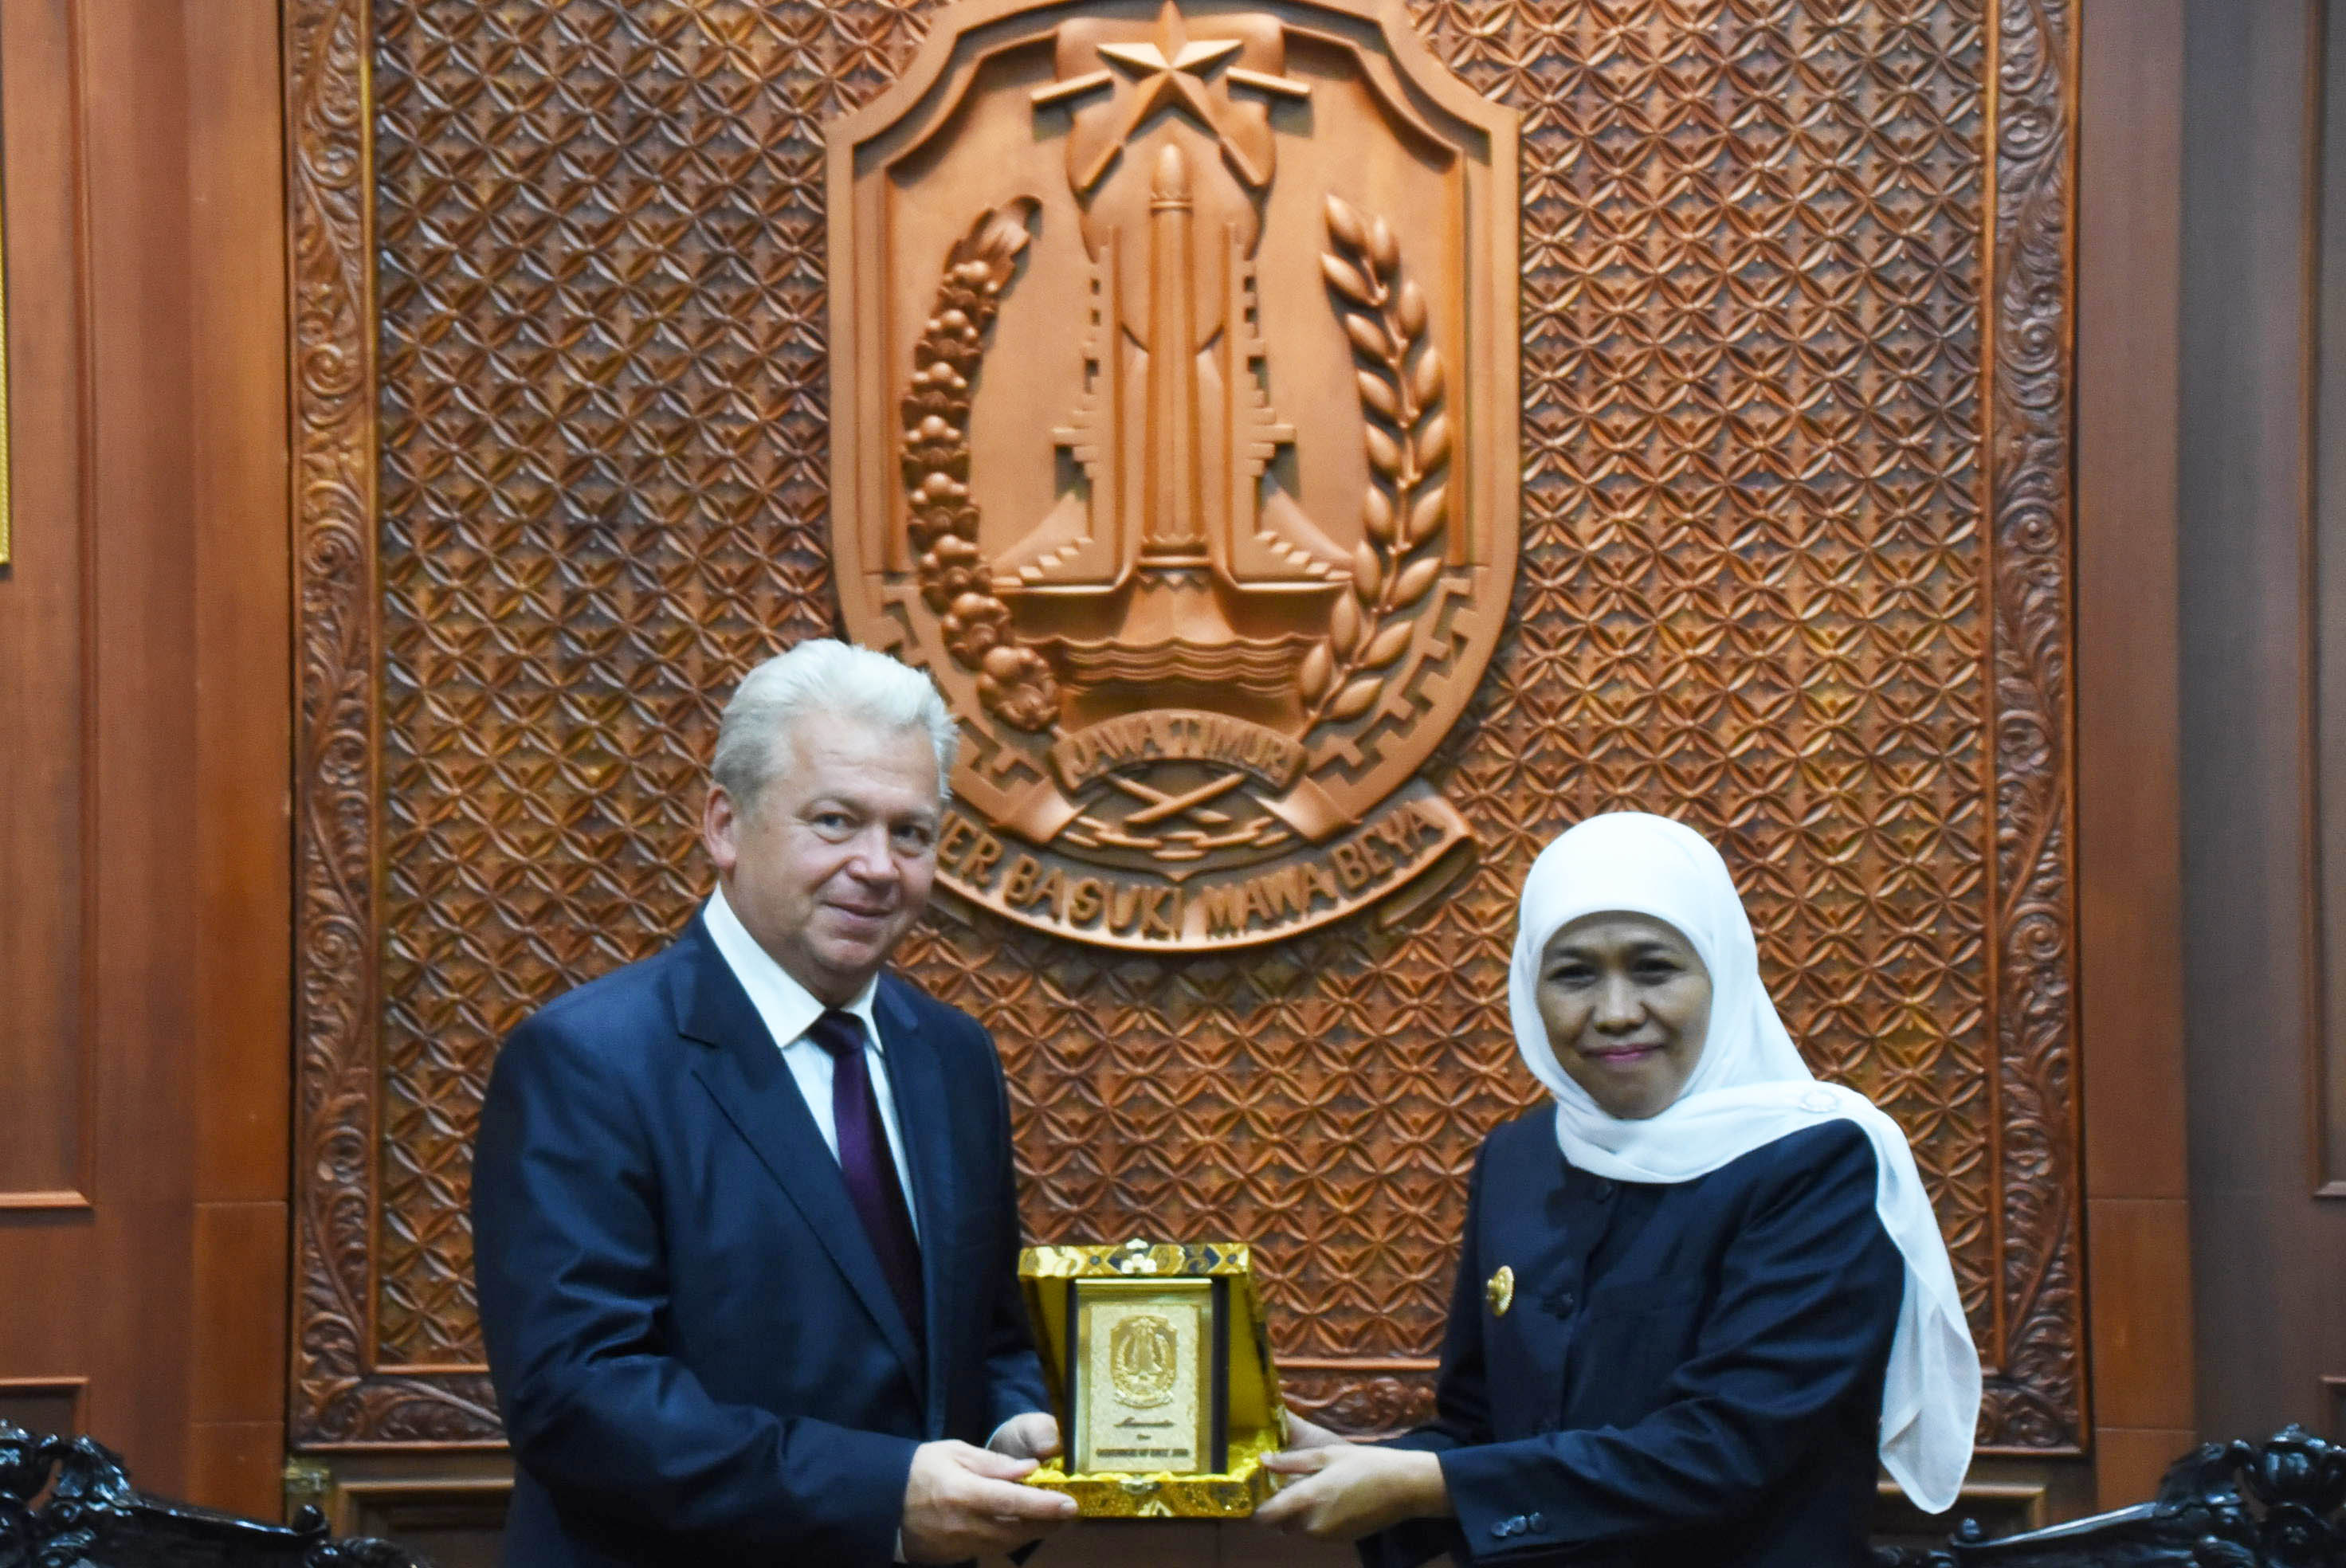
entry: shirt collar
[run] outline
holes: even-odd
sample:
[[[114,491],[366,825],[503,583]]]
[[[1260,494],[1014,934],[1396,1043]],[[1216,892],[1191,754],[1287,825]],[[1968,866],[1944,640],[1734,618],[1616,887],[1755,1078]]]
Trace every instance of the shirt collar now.
[[[786,1048],[802,1037],[826,1007],[792,976],[755,940],[730,907],[720,882],[703,910],[704,923],[719,954],[743,987],[778,1046]],[[876,993],[876,976],[841,1009],[860,1019],[872,1049],[884,1050],[873,1007]]]

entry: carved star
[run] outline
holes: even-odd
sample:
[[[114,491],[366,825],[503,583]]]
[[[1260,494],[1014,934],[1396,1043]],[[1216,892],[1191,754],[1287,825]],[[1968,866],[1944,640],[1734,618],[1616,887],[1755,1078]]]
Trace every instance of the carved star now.
[[[1241,176],[1258,186],[1268,178],[1268,170],[1255,169],[1239,150],[1225,120],[1231,107],[1226,94],[1219,98],[1207,90],[1206,76],[1242,49],[1240,39],[1191,40],[1174,0],[1166,0],[1158,17],[1156,39],[1148,43],[1099,45],[1098,54],[1130,76],[1134,86],[1121,124],[1105,144],[1102,155],[1079,180],[1079,187],[1087,188],[1105,170],[1114,153],[1160,105],[1183,107],[1215,135],[1238,163]]]
[[[1308,100],[1311,90],[1308,83],[1228,63],[1245,46],[1239,39],[1191,40],[1174,0],[1164,0],[1152,42],[1098,44],[1096,53],[1116,68],[1096,68],[1033,89],[1029,97],[1037,109],[1061,105],[1118,84],[1119,73],[1131,84],[1121,122],[1113,134],[1100,139],[1082,168],[1070,169],[1077,194],[1086,193],[1112,164],[1130,136],[1161,106],[1184,109],[1213,134],[1240,178],[1258,188],[1268,183],[1271,171],[1266,158],[1249,153],[1250,144],[1265,140],[1262,127],[1234,119],[1229,87],[1239,85],[1280,98]],[[1219,73],[1219,91],[1209,91],[1208,76]]]
[[[1204,72],[1240,49],[1239,40],[1190,40],[1173,0],[1168,0],[1159,12],[1156,41],[1137,44],[1104,44],[1098,47],[1100,56],[1131,73],[1136,87],[1117,140],[1121,141],[1159,106],[1180,100],[1206,125],[1219,128],[1217,107],[1205,91]]]

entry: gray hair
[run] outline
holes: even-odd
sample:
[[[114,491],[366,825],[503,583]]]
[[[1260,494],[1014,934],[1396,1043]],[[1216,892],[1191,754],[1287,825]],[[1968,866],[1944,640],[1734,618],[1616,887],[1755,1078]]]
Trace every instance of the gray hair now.
[[[960,738],[958,728],[930,676],[874,650],[827,638],[805,641],[758,665],[744,677],[724,709],[711,767],[712,777],[746,815],[780,769],[776,742],[799,719],[817,714],[863,719],[886,729],[924,731],[935,755],[940,798],[945,798]]]

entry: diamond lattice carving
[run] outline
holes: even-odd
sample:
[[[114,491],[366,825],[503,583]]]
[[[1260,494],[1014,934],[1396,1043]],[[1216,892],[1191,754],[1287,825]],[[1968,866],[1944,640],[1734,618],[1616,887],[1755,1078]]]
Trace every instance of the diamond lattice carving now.
[[[1509,1039],[1503,996],[1513,891],[1539,845],[1579,815],[1620,805],[1680,813],[1719,841],[1747,893],[1774,992],[1815,1064],[1892,1109],[1913,1136],[1992,1373],[1984,1440],[2035,1450],[2074,1444],[2082,1418],[2069,1023],[2066,363],[2068,13],[1965,0],[1414,0],[1411,14],[1454,70],[1523,113],[1524,530],[1512,624],[1478,697],[1428,772],[1474,827],[1479,868],[1397,929],[1364,918],[1256,952],[1177,960],[1076,948],[968,911],[944,910],[911,944],[908,968],[994,1030],[1013,1082],[1029,1227],[1042,1240],[1235,1234],[1255,1241],[1290,1385],[1353,1429],[1389,1428],[1423,1410],[1472,1150],[1487,1127],[1535,1100]],[[890,80],[922,36],[923,4],[604,0],[495,6],[409,1],[291,2],[289,13],[302,498],[304,680],[302,1248],[296,1433],[306,1442],[493,1441],[470,1285],[466,1150],[496,1040],[539,1001],[665,942],[706,884],[691,833],[718,697],[764,652],[828,629],[822,123]],[[372,234],[356,135],[362,53],[373,68]]]

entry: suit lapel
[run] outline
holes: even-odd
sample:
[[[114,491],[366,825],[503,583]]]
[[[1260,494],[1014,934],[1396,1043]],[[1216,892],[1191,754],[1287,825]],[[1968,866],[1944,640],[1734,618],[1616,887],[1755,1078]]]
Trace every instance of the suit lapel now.
[[[676,993],[679,1033],[713,1047],[692,1068],[732,1128],[750,1147],[804,1218],[917,1385],[923,1377],[912,1337],[847,1194],[845,1183],[780,1051],[742,987],[696,920],[686,940],[692,949]]]
[[[907,1174],[918,1221],[927,1332],[929,1417],[932,1433],[942,1431],[946,1379],[943,1376],[943,1361],[955,1282],[944,1278],[945,1261],[952,1256],[955,1217],[951,1208],[954,1184],[946,1178],[952,1169],[951,1123],[942,1071],[933,1046],[892,976],[882,976],[875,1004],[896,1115],[910,1169]]]

